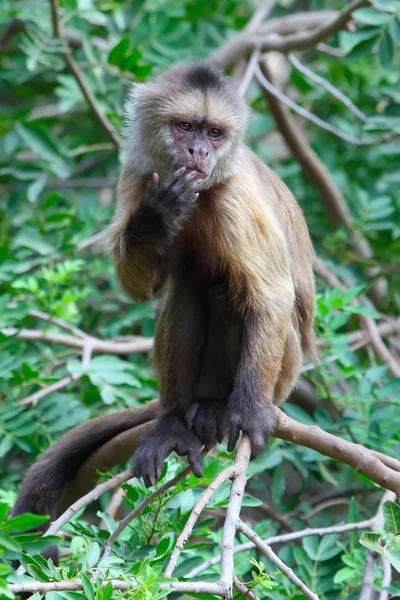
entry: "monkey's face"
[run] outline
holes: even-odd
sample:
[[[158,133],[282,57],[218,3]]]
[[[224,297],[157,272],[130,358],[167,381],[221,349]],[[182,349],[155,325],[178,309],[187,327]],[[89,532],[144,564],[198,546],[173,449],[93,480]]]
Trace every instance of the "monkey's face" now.
[[[131,164],[136,171],[146,176],[156,171],[163,179],[181,167],[198,171],[198,178],[203,180],[198,189],[205,189],[222,182],[235,172],[235,155],[245,132],[248,115],[248,108],[237,96],[221,72],[206,64],[200,63],[196,66],[179,66],[172,68],[153,82],[144,84],[135,84],[132,90],[127,113],[128,127],[126,133],[126,146]]]
[[[227,141],[226,131],[219,121],[213,120],[199,119],[192,116],[183,116],[175,119],[171,122],[170,127],[173,142],[171,149],[173,168],[179,168],[183,166],[190,170],[194,170],[198,172],[198,177],[205,180],[212,174],[215,168],[219,154],[222,154],[222,150]]]

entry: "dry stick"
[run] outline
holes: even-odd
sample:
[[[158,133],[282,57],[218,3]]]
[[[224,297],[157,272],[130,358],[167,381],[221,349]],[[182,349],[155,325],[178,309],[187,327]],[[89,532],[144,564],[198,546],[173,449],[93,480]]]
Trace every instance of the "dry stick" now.
[[[95,97],[87,85],[84,75],[79,66],[71,56],[66,44],[62,54],[65,62],[71,73],[74,77],[83,95],[91,109],[96,119],[105,131],[117,149],[121,147],[121,140],[115,128],[100,108]],[[50,0],[53,30],[53,35],[64,42],[58,13],[59,9],[58,0]]]
[[[261,52],[257,49],[253,51],[253,52],[248,63],[240,84],[238,88],[238,95],[241,97],[245,97],[252,80],[254,77],[258,64],[260,57]]]
[[[400,366],[396,359],[385,345],[380,335],[378,327],[373,318],[361,315],[360,320],[363,326],[366,330],[368,334],[370,343],[381,359],[382,361],[386,363],[390,371],[394,377],[400,377]],[[323,278],[331,287],[338,287],[344,291],[347,291],[347,286],[343,284],[337,276],[325,266],[322,260],[318,259],[315,263],[314,267],[317,274]],[[357,305],[360,304],[356,299],[352,303]]]
[[[382,565],[383,573],[381,585],[381,591],[379,596],[379,600],[388,600],[389,596],[389,593],[386,588],[391,584],[392,576],[392,569],[391,564],[388,560],[381,556],[380,558]]]
[[[317,426],[310,426],[301,424],[287,416],[280,409],[276,409],[278,420],[278,426],[274,436],[281,439],[302,445],[315,450],[324,455],[345,463],[352,467],[357,471],[365,475],[385,489],[393,491],[398,497],[400,493],[400,473],[385,465],[373,452],[358,444],[344,440],[324,431]]]
[[[246,482],[246,473],[250,458],[251,452],[251,444],[248,436],[244,435],[239,445],[236,456],[234,465],[235,469],[235,474],[231,488],[229,500],[222,532],[221,545],[221,564],[220,579],[221,583],[231,590],[233,585],[234,563],[233,557],[234,543],[238,521],[240,517],[240,513]]]
[[[305,135],[285,106],[274,96],[264,89],[266,99],[278,130],[281,134],[296,160],[300,165],[305,174],[314,185],[319,194],[328,214],[336,225],[344,226],[349,232],[350,241],[360,259],[369,259],[372,255],[372,251],[368,242],[359,232],[354,230],[354,223],[350,210],[342,193],[327,168],[309,144]],[[371,296],[378,305],[385,293],[386,285],[382,282],[376,282],[371,288]],[[266,59],[262,64],[262,69],[267,78],[272,79]],[[367,273],[371,276],[375,276],[375,270],[367,269]]]
[[[125,494],[125,490],[121,487],[114,492],[110,501],[105,510],[105,512],[109,515],[114,519],[115,519],[118,510],[124,498]],[[106,528],[107,526],[104,520],[102,518],[99,523],[99,528]]]
[[[343,132],[299,105],[273,85],[263,73],[259,66],[255,70],[255,75],[260,84],[269,94],[273,96],[286,106],[304,118],[320,128],[332,134],[346,142],[359,147],[368,147],[392,140],[398,134],[386,134],[370,140],[362,140],[348,135]]]
[[[78,338],[86,339],[92,337],[76,326],[70,324],[63,320],[48,314],[42,311],[34,309],[34,310],[29,311],[29,316],[39,319],[57,326],[62,329],[68,331]]]
[[[184,548],[184,546],[190,536],[195,525],[202,512],[215,493],[226,481],[234,476],[236,471],[234,465],[231,465],[218,474],[214,480],[206,489],[199,500],[194,507],[186,523],[182,532],[179,536],[164,573],[165,577],[171,577],[176,566],[179,557]]]
[[[261,553],[269,559],[291,582],[299,588],[306,598],[310,600],[319,600],[319,596],[310,590],[297,576],[290,567],[287,566],[273,551],[268,545],[263,542],[259,536],[244,523],[239,519],[238,526],[238,530],[245,535],[248,539],[252,541]]]
[[[233,585],[243,596],[248,598],[250,600],[259,600],[258,596],[256,595],[254,591],[247,588],[245,584],[244,584],[238,579],[236,575],[234,575],[233,580]]]
[[[312,536],[322,537],[326,535],[347,533],[353,531],[365,530],[373,528],[375,524],[375,516],[373,518],[353,523],[349,523],[342,525],[335,525],[327,527],[313,528],[308,528],[288,533],[270,537],[263,540],[265,544],[270,545],[281,544]],[[185,577],[192,578],[199,575],[209,568],[218,564],[221,559],[219,555],[191,570]],[[253,542],[248,542],[235,546],[234,551],[235,555],[242,552],[256,548]]]
[[[168,481],[142,501],[139,505],[124,518],[120,522],[105,544],[103,550],[102,559],[108,558],[110,554],[112,546],[122,532],[132,521],[134,519],[142,513],[144,509],[152,503],[156,499],[161,496],[180,481],[191,472],[191,468],[190,465],[172,479]]]
[[[71,335],[51,333],[48,334],[40,330],[20,329],[8,327],[0,330],[3,335],[10,336],[15,336],[16,339],[23,339],[35,342],[45,342],[63,345],[82,351],[88,339],[92,344],[93,353],[101,353],[117,355],[124,355],[134,353],[148,352],[153,346],[153,338],[148,338],[140,336],[131,336],[131,341],[121,342],[110,340],[102,340],[88,335],[84,338],[80,337],[75,337]]]
[[[18,405],[22,406],[26,406],[30,405],[34,406],[43,398],[66,387],[73,382],[77,381],[83,377],[84,373],[80,373],[67,376],[52,384],[30,395],[19,401],[18,400]]]
[[[374,590],[373,586],[374,578],[374,574],[376,563],[376,559],[372,553],[368,552],[367,554],[362,586],[360,593],[359,600],[373,600]]]
[[[35,593],[36,592],[43,594],[53,591],[79,591],[84,589],[83,584],[79,581],[45,582],[35,582],[30,583],[16,584],[9,584],[7,588],[15,594],[21,594],[25,592]],[[190,594],[199,594],[216,595],[225,598],[227,594],[220,583],[196,582],[175,582],[170,584],[163,584],[159,587],[163,590],[170,589],[178,592]],[[104,588],[109,581],[111,582],[115,590],[127,591],[137,588],[137,582],[132,582],[128,583],[121,580],[105,580],[101,582]]]
[[[366,114],[361,111],[349,98],[327,80],[322,77],[303,64],[301,62],[297,57],[289,53],[288,58],[289,62],[293,65],[293,67],[312,81],[313,81],[322,87],[349,109],[350,112],[364,123],[368,123],[370,121]]]
[[[211,54],[210,60],[222,68],[228,68],[237,63],[240,59],[249,55],[255,47],[259,47],[261,51],[276,51],[284,53],[311,48],[332,36],[339,31],[345,28],[355,10],[369,4],[368,0],[355,0],[339,13],[335,11],[320,11],[320,13],[303,13],[291,15],[286,21],[292,26],[286,28],[289,34],[285,35],[285,28],[279,25],[286,20],[283,18],[271,20],[267,27],[259,28],[257,35],[253,32],[242,32],[226,43],[220,48]]]
[[[52,522],[49,528],[43,536],[56,535],[61,528],[79,511],[99,498],[102,494],[119,486],[132,478],[132,469],[129,468],[114,476],[96,487],[88,493],[83,496],[68,508],[59,518]]]

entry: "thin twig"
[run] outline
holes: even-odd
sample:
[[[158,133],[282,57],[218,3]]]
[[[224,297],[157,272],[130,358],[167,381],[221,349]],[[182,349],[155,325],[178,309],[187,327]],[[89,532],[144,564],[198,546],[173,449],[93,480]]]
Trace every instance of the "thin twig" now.
[[[250,600],[259,600],[258,596],[256,595],[254,591],[249,589],[246,585],[241,582],[240,581],[236,575],[234,575],[233,580],[233,585],[242,595]]]
[[[319,43],[331,37],[340,30],[344,29],[351,18],[354,11],[369,4],[368,0],[355,0],[340,12],[332,11],[323,11],[294,14],[287,18],[272,19],[266,26],[260,27],[257,32],[241,32],[210,55],[210,60],[222,68],[226,69],[237,63],[241,58],[249,56],[255,48],[259,48],[262,52],[275,51],[287,53],[314,47]]]
[[[252,54],[248,63],[246,69],[242,78],[237,92],[240,97],[245,97],[252,81],[254,77],[256,69],[258,65],[259,59],[261,54],[259,50],[255,49]]]
[[[375,523],[375,516],[373,518],[357,522],[318,528],[307,528],[297,531],[269,537],[262,541],[268,545],[282,544],[312,536],[322,537],[326,535],[347,533],[353,531],[367,530],[373,528]],[[198,576],[209,568],[220,563],[221,557],[217,556],[191,570],[187,575],[188,579]],[[235,546],[234,551],[234,555],[246,551],[254,549],[255,547],[253,542],[248,542]]]
[[[29,593],[33,593],[37,592],[43,594],[53,591],[79,591],[84,589],[82,582],[78,581],[44,582],[34,581],[29,583],[17,584],[9,584],[8,589],[15,594]],[[221,583],[211,583],[198,581],[200,582],[174,582],[160,585],[160,590],[170,589],[178,592],[190,594],[198,594],[215,595],[226,598],[226,591]],[[112,583],[114,589],[122,591],[135,590],[139,585],[133,581],[129,582],[118,580],[103,580],[101,583],[104,588],[109,581]]]
[[[138,516],[142,513],[144,509],[152,503],[156,499],[161,496],[173,487],[187,475],[191,472],[191,467],[189,466],[180,473],[170,480],[165,483],[146,498],[132,511],[123,519],[120,522],[105,544],[104,547],[102,557],[103,559],[107,558],[110,554],[112,546],[126,527]]]
[[[83,95],[97,120],[113,143],[118,150],[121,145],[121,140],[115,128],[106,116],[102,111],[93,93],[92,93],[85,80],[84,75],[76,61],[71,56],[69,48],[65,45],[62,55],[71,73],[74,77]],[[50,0],[53,29],[53,35],[63,41],[63,37],[59,15],[59,9],[58,0]]]
[[[295,102],[271,83],[264,74],[259,66],[255,68],[254,74],[260,84],[266,91],[277,99],[283,104],[304,118],[320,128],[332,134],[346,142],[359,147],[364,147],[371,146],[390,141],[400,134],[388,134],[369,140],[362,140],[348,135],[315,115]]]
[[[61,528],[78,512],[99,498],[103,494],[121,485],[132,478],[132,469],[129,468],[116,475],[95,487],[95,488],[83,496],[68,508],[59,518],[52,522],[49,528],[44,535],[47,536],[52,535],[56,535]]]
[[[203,493],[200,499],[193,508],[184,528],[179,536],[164,573],[165,577],[171,577],[176,566],[179,557],[184,548],[186,542],[190,536],[195,525],[202,512],[215,493],[227,480],[232,478],[235,474],[235,466],[231,465],[218,474],[214,480],[206,489]]]
[[[129,341],[122,342],[110,340],[103,340],[87,335],[85,338],[53,333],[47,333],[41,330],[29,329],[19,329],[9,327],[0,330],[3,335],[36,342],[45,342],[63,345],[80,350],[83,350],[87,341],[92,342],[92,349],[93,353],[100,353],[118,355],[125,355],[129,354],[147,352],[153,348],[153,338],[147,338],[140,336],[132,336]]]
[[[297,576],[290,567],[287,566],[273,551],[267,544],[265,544],[257,534],[246,525],[243,521],[239,520],[238,525],[238,530],[245,535],[248,539],[252,541],[259,551],[271,561],[291,582],[299,588],[306,598],[310,600],[319,600],[319,596],[307,587]]]
[[[223,584],[231,589],[233,584],[234,564],[233,558],[234,542],[237,526],[239,520],[243,496],[246,484],[246,473],[251,453],[251,445],[249,437],[244,435],[239,445],[236,456],[234,465],[235,469],[235,474],[231,488],[222,534],[221,543],[221,563],[220,580]]]
[[[84,373],[78,373],[76,374],[70,375],[63,378],[53,384],[49,385],[34,393],[18,401],[18,405],[23,406],[30,406],[28,405],[36,406],[39,401],[43,398],[66,387],[72,383],[77,381],[83,377]]]
[[[322,77],[303,64],[301,62],[297,57],[289,53],[288,58],[289,62],[302,74],[322,87],[349,109],[350,112],[364,123],[369,123],[370,121],[366,114],[361,111],[349,98],[327,80]]]
[[[391,564],[385,557],[381,556],[380,558],[382,565],[382,574],[381,591],[379,596],[379,600],[388,600],[389,596],[389,593],[387,589],[390,585],[392,580],[392,569]]]

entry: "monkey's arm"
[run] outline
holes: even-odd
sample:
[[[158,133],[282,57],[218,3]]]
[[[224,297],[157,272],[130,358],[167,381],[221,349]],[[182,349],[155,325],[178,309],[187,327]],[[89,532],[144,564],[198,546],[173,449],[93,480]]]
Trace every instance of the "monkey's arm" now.
[[[195,172],[185,172],[184,168],[177,171],[165,182],[161,184],[158,175],[154,174],[147,184],[140,180],[126,167],[120,178],[117,204],[114,219],[108,229],[106,244],[114,259],[117,278],[123,290],[135,300],[142,301],[149,299],[162,287],[168,274],[169,251],[174,241],[198,196],[195,192]]]

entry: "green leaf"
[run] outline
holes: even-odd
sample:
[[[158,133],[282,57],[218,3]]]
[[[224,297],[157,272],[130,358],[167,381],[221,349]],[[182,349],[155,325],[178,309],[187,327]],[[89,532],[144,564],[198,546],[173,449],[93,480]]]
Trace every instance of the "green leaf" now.
[[[383,549],[380,545],[381,535],[377,533],[366,532],[361,535],[360,539],[360,543],[369,549],[380,554],[383,554]]]
[[[117,66],[121,66],[129,50],[131,41],[129,37],[123,37],[114,47],[110,52],[108,58],[109,63]]]
[[[399,18],[395,18],[392,22],[389,27],[389,32],[392,39],[392,40],[396,46],[400,47],[400,22]]]
[[[100,557],[100,547],[98,543],[92,543],[87,550],[86,553],[87,562],[89,567],[90,568],[94,567],[97,563]]]
[[[390,66],[393,60],[394,54],[393,42],[391,37],[387,31],[384,31],[382,37],[379,48],[379,55],[382,66],[386,67]]]
[[[86,574],[82,572],[80,576],[83,586],[84,591],[86,596],[89,600],[94,600],[95,594],[94,586],[93,585],[89,578]]]
[[[355,314],[359,314],[370,317],[376,319],[380,319],[380,317],[378,313],[372,309],[369,308],[364,306],[356,305],[351,305],[353,306],[349,306],[342,308],[347,312],[349,312]]]
[[[22,515],[10,518],[10,519],[0,524],[0,532],[5,533],[20,533],[36,528],[44,523],[49,520],[49,516],[40,516],[28,513]]]
[[[395,535],[399,535],[400,531],[400,506],[396,503],[392,501],[386,501],[383,507],[383,513],[385,522],[385,526],[387,531]]]
[[[392,15],[388,13],[375,9],[371,7],[365,7],[357,10],[353,12],[353,17],[360,22],[366,24],[375,26],[384,24],[390,21],[392,17]]]

